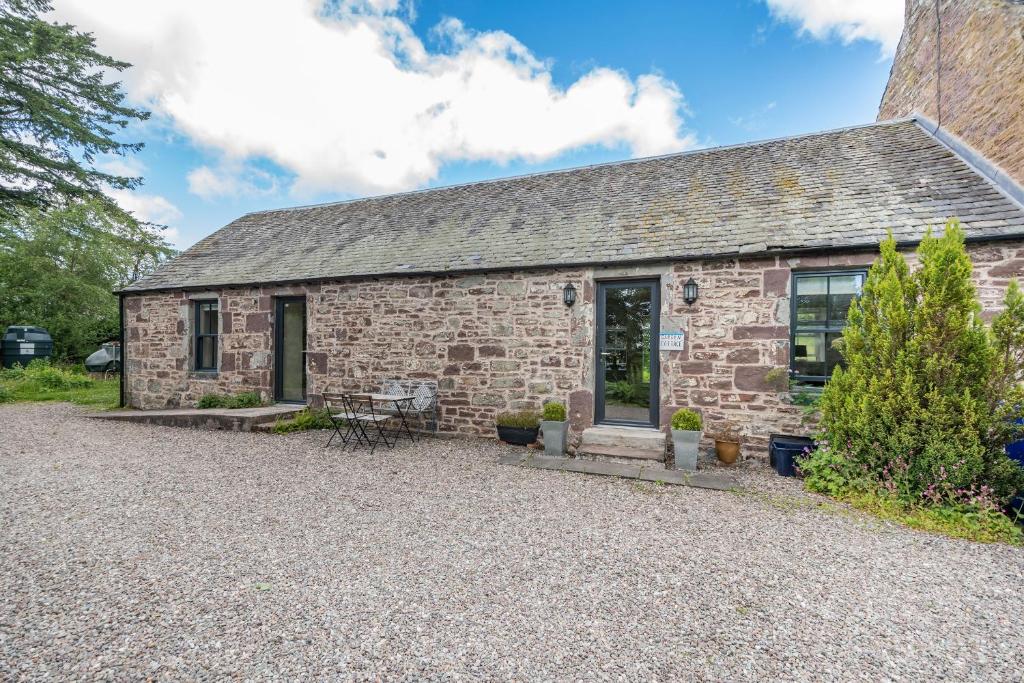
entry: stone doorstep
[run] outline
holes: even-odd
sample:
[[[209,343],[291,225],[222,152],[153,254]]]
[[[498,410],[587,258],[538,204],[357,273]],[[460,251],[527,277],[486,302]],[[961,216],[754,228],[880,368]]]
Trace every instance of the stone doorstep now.
[[[585,429],[582,434],[582,446],[606,446],[630,448],[641,450],[664,450],[667,442],[666,434],[658,430],[647,428],[602,425]]]
[[[258,429],[261,425],[272,424],[279,419],[288,419],[306,406],[291,404],[274,404],[276,405],[237,409],[208,409],[186,408],[158,410],[124,410],[90,414],[89,418],[142,423],[163,426],[201,428],[214,430],[251,431]]]
[[[577,450],[581,456],[598,456],[619,459],[629,462],[638,460],[665,461],[665,451],[664,447],[657,449],[644,449],[616,446],[590,445],[582,446]]]
[[[723,491],[739,490],[740,486],[735,478],[725,474],[702,472],[687,472],[675,470],[667,470],[636,464],[620,463],[535,455],[527,454],[506,455],[498,460],[501,464],[549,470],[608,476]]]
[[[667,442],[666,435],[658,430],[647,428],[611,426],[595,426],[584,430],[577,452],[580,457],[605,461],[612,463],[652,466],[656,463],[663,463],[666,458]]]

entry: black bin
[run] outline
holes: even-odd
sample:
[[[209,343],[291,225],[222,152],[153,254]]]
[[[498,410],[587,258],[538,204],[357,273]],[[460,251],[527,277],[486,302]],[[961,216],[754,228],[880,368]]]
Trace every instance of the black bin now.
[[[8,326],[2,339],[2,367],[7,368],[13,367],[15,363],[26,366],[35,358],[50,358],[53,353],[53,341],[46,329],[32,326]]]
[[[807,437],[774,434],[770,436],[769,446],[770,464],[780,476],[796,477],[796,460],[804,456],[807,449],[814,450],[814,440]]]

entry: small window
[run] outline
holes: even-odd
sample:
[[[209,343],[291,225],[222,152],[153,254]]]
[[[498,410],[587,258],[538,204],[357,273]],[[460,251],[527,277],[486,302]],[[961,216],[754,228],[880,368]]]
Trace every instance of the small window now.
[[[195,325],[195,370],[200,371],[217,371],[218,318],[218,301],[196,301],[194,317]]]
[[[793,277],[793,296],[791,330],[791,368],[794,379],[821,384],[830,377],[835,367],[841,365],[842,359],[833,342],[841,337],[851,302],[861,293],[866,276],[865,271],[844,271],[840,272],[807,272],[795,273]]]

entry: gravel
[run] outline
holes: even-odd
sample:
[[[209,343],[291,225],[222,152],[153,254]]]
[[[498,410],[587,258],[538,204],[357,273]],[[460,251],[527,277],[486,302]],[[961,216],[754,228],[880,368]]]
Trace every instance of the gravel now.
[[[227,678],[454,679],[926,680],[953,679],[1020,680],[1024,664],[1024,551],[935,537],[880,523],[814,496],[760,468],[738,471],[748,493],[724,493],[497,465],[509,448],[492,442],[433,440],[373,454],[324,449],[325,433],[270,435],[178,429],[91,420],[67,404],[0,406],[0,678]]]

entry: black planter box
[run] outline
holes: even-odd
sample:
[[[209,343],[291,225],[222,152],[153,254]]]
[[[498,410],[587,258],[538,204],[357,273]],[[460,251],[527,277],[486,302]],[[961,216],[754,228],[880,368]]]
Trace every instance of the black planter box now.
[[[497,432],[500,440],[509,444],[526,446],[536,441],[539,431],[539,427],[528,428],[497,426]]]
[[[793,477],[797,475],[796,466],[796,461],[805,456],[807,449],[814,450],[814,440],[807,437],[771,434],[769,444],[770,464],[780,476]]]

